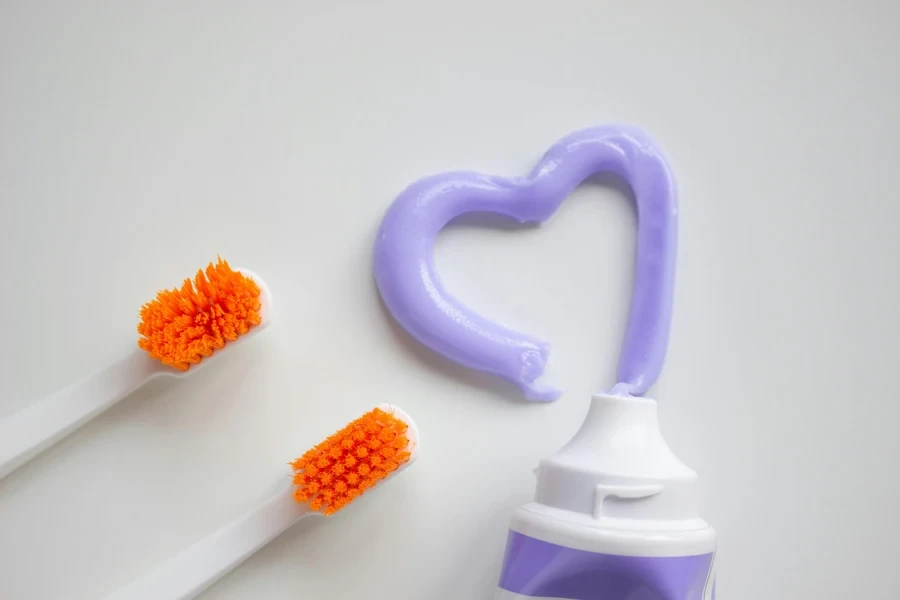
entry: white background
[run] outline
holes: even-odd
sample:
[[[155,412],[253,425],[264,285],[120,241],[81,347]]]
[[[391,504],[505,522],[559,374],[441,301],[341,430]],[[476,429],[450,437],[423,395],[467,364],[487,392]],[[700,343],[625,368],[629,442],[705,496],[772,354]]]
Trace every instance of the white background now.
[[[438,241],[438,265],[449,289],[478,310],[554,343],[547,381],[569,390],[556,404],[528,404],[513,387],[444,362],[405,337],[380,307],[370,267],[374,231],[393,197],[416,177],[466,167],[506,175],[524,174],[551,143],[573,129],[614,121],[641,125],[664,145],[680,184],[682,207],[675,317],[667,367],[657,389],[664,432],[675,451],[701,474],[703,513],[721,534],[720,596],[723,600],[896,599],[900,436],[895,381],[900,302],[898,169],[900,165],[900,5],[896,1],[616,2],[405,2],[3,2],[0,11],[0,366],[0,417],[121,357],[136,345],[136,311],[162,287],[173,287],[218,254],[263,276],[275,294],[277,320],[270,329],[188,379],[153,382],[0,484],[0,599],[80,599],[101,597],[249,508],[288,473],[284,463],[378,402],[395,402],[416,417],[423,435],[421,460],[409,472],[331,520],[304,520],[207,592],[203,600],[327,598],[488,600],[497,579],[509,514],[533,492],[533,466],[575,433],[593,390],[611,387],[629,299],[634,239],[634,212],[621,192],[592,184],[581,187],[546,226],[526,230],[453,227]]]

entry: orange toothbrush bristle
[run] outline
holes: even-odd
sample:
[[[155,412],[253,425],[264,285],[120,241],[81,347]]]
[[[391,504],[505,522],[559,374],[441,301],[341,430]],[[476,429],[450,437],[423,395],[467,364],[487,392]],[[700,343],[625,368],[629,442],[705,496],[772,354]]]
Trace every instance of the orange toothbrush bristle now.
[[[198,270],[193,282],[186,278],[181,289],[163,290],[158,293],[156,299],[144,305],[140,311],[141,321],[137,332],[142,336],[137,344],[153,357],[179,370],[185,370],[250,330],[261,323],[260,288],[253,280],[231,269],[227,262],[219,258],[216,264],[210,263],[205,270]]]
[[[329,515],[338,511],[410,460],[411,455],[407,424],[387,411],[377,408],[355,420],[289,464],[294,472],[293,482],[297,486],[293,496],[298,503],[306,503],[313,510]]]

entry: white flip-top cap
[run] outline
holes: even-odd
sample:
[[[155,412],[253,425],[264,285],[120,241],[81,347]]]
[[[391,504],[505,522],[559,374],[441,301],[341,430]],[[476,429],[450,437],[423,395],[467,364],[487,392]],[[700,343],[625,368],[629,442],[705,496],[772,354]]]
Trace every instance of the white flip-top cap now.
[[[633,527],[637,525],[682,529],[706,528],[706,522],[698,518],[694,486],[697,474],[678,459],[667,445],[660,430],[655,399],[606,395],[596,395],[592,399],[589,411],[584,423],[573,439],[559,451],[540,462],[537,472],[536,503],[576,513],[607,527]]]

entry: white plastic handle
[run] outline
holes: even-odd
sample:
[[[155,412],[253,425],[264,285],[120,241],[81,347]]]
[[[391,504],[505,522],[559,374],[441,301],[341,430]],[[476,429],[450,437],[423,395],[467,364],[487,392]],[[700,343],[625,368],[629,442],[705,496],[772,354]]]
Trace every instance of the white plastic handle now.
[[[105,600],[189,600],[194,598],[262,547],[287,529],[301,518],[314,513],[304,504],[298,504],[292,497],[293,489],[292,485],[249,512],[178,554],[152,571],[111,595]]]
[[[142,350],[137,350],[124,359],[0,421],[0,480],[23,464],[117,402],[154,375],[164,373],[165,367]]]

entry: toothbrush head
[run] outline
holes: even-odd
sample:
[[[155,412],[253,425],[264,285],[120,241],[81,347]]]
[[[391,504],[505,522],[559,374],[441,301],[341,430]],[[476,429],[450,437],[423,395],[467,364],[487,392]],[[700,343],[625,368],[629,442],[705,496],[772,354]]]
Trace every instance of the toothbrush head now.
[[[183,371],[254,329],[266,324],[269,310],[269,293],[264,283],[247,270],[233,269],[219,257],[217,262],[197,271],[194,280],[185,279],[180,289],[161,290],[154,300],[145,304],[140,310],[141,322],[136,329],[141,336],[137,344],[153,357],[178,370]]]
[[[294,472],[293,483],[297,486],[294,492],[294,499],[325,515],[333,514],[388,477],[403,470],[415,459],[418,446],[418,432],[412,419],[397,407],[382,405],[356,419],[289,464]]]

